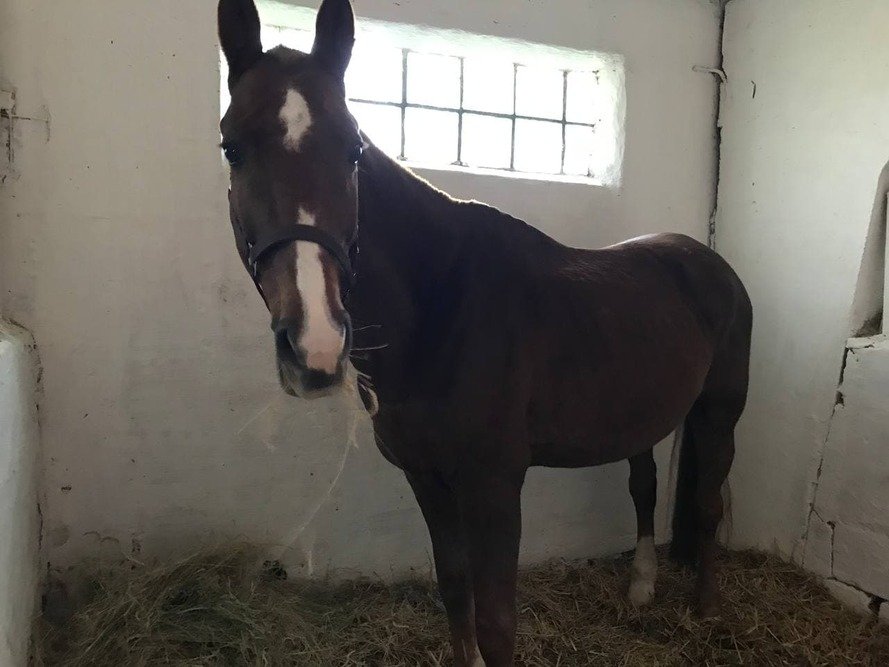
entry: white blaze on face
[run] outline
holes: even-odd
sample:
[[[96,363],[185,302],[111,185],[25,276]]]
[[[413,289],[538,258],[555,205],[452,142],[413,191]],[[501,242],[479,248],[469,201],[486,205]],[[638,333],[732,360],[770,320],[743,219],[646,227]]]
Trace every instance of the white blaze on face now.
[[[296,280],[303,306],[303,324],[298,345],[306,356],[307,367],[311,370],[319,370],[332,374],[336,372],[345,342],[345,332],[332,319],[321,255],[324,251],[315,243],[300,241],[296,245]],[[285,130],[283,141],[285,148],[294,152],[299,152],[303,140],[312,126],[312,119],[306,100],[298,90],[290,88],[286,93],[279,115]],[[298,222],[305,225],[315,226],[314,216],[301,209]]]
[[[279,117],[285,128],[284,144],[286,148],[295,152],[299,151],[303,139],[308,132],[312,124],[312,118],[306,101],[302,94],[293,87],[287,90],[284,102],[279,113]]]
[[[332,320],[321,255],[324,251],[316,243],[301,241],[296,243],[296,273],[297,287],[303,304],[303,324],[299,341],[299,346],[305,354],[307,366],[310,370],[319,370],[331,374],[336,372],[345,342],[345,331]],[[300,224],[315,226],[314,216],[300,209]]]

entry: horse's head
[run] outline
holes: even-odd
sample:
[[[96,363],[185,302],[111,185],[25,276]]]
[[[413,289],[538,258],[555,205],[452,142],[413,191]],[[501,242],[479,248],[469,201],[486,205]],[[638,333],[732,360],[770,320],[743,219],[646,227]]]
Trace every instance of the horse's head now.
[[[344,76],[354,44],[354,16],[349,0],[325,0],[318,13],[315,42],[310,55],[281,47],[263,53],[260,37],[260,20],[253,0],[220,0],[218,10],[220,42],[229,66],[230,106],[221,122],[222,146],[231,168],[230,211],[239,251],[271,313],[281,385],[291,395],[313,396],[340,383],[349,353],[351,325],[341,297],[352,277],[348,253],[357,233],[357,165],[364,145],[359,130],[345,103]]]

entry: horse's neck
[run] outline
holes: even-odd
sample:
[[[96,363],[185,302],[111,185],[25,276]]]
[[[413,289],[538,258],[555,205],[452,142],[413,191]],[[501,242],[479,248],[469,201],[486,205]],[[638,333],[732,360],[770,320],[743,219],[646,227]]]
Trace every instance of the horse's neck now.
[[[359,246],[358,275],[359,293],[366,302],[376,300],[378,294],[390,292],[417,297],[453,266],[465,226],[459,221],[461,204],[400,166],[371,145],[366,152],[359,172]],[[364,303],[363,311],[373,307]]]
[[[452,199],[401,167],[374,147],[370,147],[362,160],[359,175],[359,241],[356,284],[349,308],[355,329],[352,362],[358,370],[370,376],[381,403],[399,402],[417,385],[417,356],[435,350],[441,338],[447,336],[447,327],[461,299],[461,248],[465,247],[471,227],[467,205]]]
[[[461,232],[453,213],[460,207],[460,203],[401,166],[374,146],[370,146],[360,168],[359,183],[360,217],[359,222],[366,237],[366,242],[375,248],[380,246],[383,251],[399,253],[406,249],[409,256],[398,258],[400,262],[419,262],[421,258],[415,255],[427,254],[429,247],[428,241],[456,242]]]

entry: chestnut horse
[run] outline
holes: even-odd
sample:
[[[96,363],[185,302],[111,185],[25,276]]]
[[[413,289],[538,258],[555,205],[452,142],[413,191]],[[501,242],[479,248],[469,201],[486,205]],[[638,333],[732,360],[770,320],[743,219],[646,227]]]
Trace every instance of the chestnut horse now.
[[[652,447],[677,429],[682,431],[671,554],[684,563],[698,565],[698,606],[703,615],[719,612],[715,535],[724,511],[720,492],[733,459],[733,432],[746,401],[752,308],[741,281],[723,259],[698,242],[678,234],[652,235],[595,251],[565,247],[525,223],[481,203],[454,200],[403,168],[368,141],[347,109],[343,80],[354,44],[354,16],[349,0],[325,0],[318,13],[314,47],[309,55],[281,47],[264,52],[254,0],[220,0],[219,37],[229,65],[230,106],[221,123],[224,153],[231,164],[230,212],[238,249],[270,311],[281,385],[290,395],[315,396],[342,384],[346,363],[356,367],[382,455],[405,472],[427,523],[457,664],[509,665],[513,660],[516,626],[516,581],[520,534],[520,494],[528,466],[584,467],[627,459],[638,522],[638,544],[631,572],[630,599],[639,606],[652,600],[656,572],[652,522],[657,489]]]

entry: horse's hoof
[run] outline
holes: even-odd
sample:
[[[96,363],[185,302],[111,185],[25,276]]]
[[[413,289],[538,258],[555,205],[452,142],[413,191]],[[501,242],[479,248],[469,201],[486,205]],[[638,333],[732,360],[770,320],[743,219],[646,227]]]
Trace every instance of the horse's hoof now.
[[[701,618],[708,619],[718,618],[721,614],[721,601],[719,596],[705,596],[700,599],[698,606],[698,614]]]
[[[650,604],[654,596],[654,583],[650,581],[640,579],[631,581],[628,598],[632,605],[636,607],[642,607]]]

